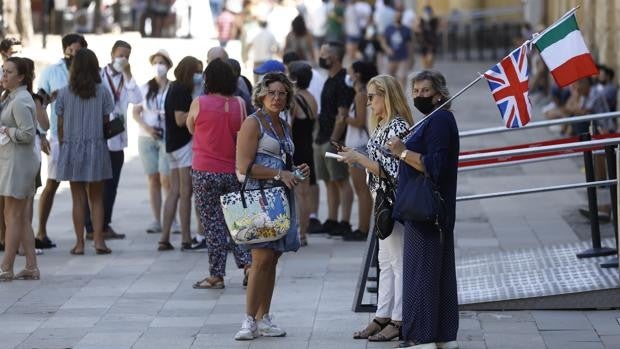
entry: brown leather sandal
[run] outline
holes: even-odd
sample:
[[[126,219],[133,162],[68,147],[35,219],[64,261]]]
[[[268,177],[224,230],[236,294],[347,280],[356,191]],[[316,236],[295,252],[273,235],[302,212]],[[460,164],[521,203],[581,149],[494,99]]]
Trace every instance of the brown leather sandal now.
[[[390,322],[390,320],[387,320],[383,323],[376,319],[375,317],[367,326],[366,328],[360,331],[354,332],[353,337],[355,339],[367,339],[371,336],[376,334],[383,330]]]
[[[192,287],[195,289],[221,289],[225,288],[224,281],[222,278],[214,277],[207,277],[193,284]]]
[[[372,335],[368,337],[368,341],[373,342],[385,342],[390,341],[400,336],[400,329],[402,325],[402,322],[389,321],[383,329],[379,333]]]

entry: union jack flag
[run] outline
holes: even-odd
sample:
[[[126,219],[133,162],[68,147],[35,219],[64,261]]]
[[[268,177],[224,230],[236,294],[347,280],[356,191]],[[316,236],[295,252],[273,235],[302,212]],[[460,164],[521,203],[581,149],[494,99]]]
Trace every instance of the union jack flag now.
[[[507,128],[518,128],[524,126],[530,121],[531,105],[528,95],[528,80],[529,78],[527,56],[528,51],[527,44],[525,44],[515,50],[486,72],[484,76],[488,83],[499,110]]]

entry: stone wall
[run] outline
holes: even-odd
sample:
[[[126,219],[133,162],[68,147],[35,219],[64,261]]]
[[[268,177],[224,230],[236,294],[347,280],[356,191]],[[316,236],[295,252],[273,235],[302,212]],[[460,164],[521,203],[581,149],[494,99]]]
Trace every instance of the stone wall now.
[[[595,59],[599,62],[609,66],[616,70],[616,77],[620,72],[620,57],[617,53],[620,48],[620,14],[620,0],[591,0],[587,1],[569,0],[557,0],[546,2],[546,25],[550,24],[566,12],[579,4],[581,5],[577,12],[578,23],[583,34],[586,42]]]

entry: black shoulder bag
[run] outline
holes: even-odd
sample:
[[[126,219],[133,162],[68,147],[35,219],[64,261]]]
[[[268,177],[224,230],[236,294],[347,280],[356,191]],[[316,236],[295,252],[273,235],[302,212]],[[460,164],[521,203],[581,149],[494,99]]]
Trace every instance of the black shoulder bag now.
[[[374,207],[374,231],[378,238],[382,240],[390,236],[394,226],[393,211],[395,200],[395,187],[388,173],[384,169],[379,162],[380,173],[378,177],[379,181],[379,187],[376,192]]]
[[[109,139],[125,131],[124,121],[122,117],[117,117],[105,123],[104,124],[104,135],[105,139]]]

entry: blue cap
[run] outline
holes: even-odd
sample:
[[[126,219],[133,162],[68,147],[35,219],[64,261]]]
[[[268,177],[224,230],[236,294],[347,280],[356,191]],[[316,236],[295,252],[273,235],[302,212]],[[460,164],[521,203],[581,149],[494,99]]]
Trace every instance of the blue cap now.
[[[277,60],[267,60],[259,66],[254,69],[254,73],[258,75],[261,75],[266,74],[272,72],[280,72],[284,73],[285,71],[285,67],[283,63]]]

